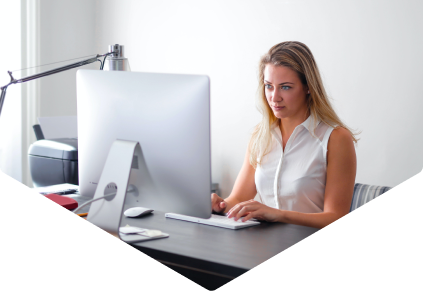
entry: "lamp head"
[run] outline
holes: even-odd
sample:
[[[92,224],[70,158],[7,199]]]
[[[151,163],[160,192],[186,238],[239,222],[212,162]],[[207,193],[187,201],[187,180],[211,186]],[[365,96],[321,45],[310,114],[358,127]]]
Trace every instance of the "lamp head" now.
[[[109,45],[109,53],[114,53],[112,54],[107,56],[103,70],[106,71],[131,71],[130,68],[129,64],[128,59],[124,57],[124,46],[122,45],[116,44],[114,45]]]

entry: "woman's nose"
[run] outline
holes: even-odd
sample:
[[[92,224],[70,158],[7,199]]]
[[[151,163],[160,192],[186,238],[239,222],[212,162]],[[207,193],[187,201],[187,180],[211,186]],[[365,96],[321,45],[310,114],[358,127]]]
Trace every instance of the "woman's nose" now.
[[[282,99],[279,95],[277,91],[278,90],[275,90],[271,92],[271,95],[270,100],[274,102],[278,102],[282,100]]]

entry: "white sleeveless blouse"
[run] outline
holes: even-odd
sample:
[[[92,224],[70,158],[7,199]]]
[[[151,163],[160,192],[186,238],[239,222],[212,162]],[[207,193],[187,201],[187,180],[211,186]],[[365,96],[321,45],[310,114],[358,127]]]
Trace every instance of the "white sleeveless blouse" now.
[[[282,142],[282,136],[278,124],[272,125],[272,140],[270,153],[264,156],[260,164],[256,165],[255,180],[259,201],[266,205],[277,209],[295,211],[306,213],[316,213],[323,212],[327,165],[326,161],[328,141],[333,128],[322,122],[317,122],[313,126],[313,119],[310,115],[307,120],[295,128],[287,143],[283,153]],[[312,131],[315,130],[315,138]]]

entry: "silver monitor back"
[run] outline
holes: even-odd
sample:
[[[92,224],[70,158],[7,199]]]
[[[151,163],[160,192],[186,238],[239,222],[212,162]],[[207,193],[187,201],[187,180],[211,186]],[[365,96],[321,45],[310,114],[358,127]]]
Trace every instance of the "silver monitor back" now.
[[[139,141],[144,159],[143,174],[149,176],[144,179],[139,206],[166,212],[172,212],[204,218],[210,217],[211,211],[210,193],[211,189],[210,122],[210,85],[208,76],[114,71],[110,72],[91,70],[78,70],[77,75],[78,146],[79,160],[79,179],[80,193],[84,196],[93,197],[111,145],[117,139]]]

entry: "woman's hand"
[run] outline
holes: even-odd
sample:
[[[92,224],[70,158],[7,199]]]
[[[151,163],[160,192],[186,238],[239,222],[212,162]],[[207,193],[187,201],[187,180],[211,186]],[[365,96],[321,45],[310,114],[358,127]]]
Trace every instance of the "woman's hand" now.
[[[227,206],[226,202],[220,197],[216,194],[214,192],[211,196],[212,210],[216,213],[223,213]]]
[[[237,220],[243,216],[242,222],[246,221],[252,218],[265,221],[272,222],[276,222],[280,220],[283,211],[273,208],[269,207],[261,203],[254,200],[250,200],[248,201],[242,202],[236,205],[227,213],[227,217],[230,218],[235,217],[235,220]]]

